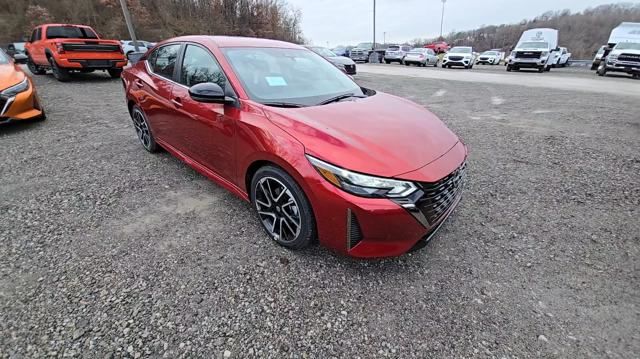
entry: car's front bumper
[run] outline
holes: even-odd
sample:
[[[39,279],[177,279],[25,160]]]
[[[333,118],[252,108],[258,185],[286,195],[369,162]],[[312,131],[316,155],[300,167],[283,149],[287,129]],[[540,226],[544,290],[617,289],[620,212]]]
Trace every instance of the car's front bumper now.
[[[444,66],[462,66],[466,67],[470,66],[473,62],[473,60],[471,59],[454,60],[448,59],[444,58],[446,59],[443,59],[442,64]]]
[[[427,210],[423,202],[416,202],[420,208],[410,208],[409,201],[359,197],[348,193],[336,187],[327,181],[311,167],[314,172],[306,171],[307,191],[315,215],[319,240],[323,245],[340,253],[355,257],[372,258],[398,256],[411,250],[420,242],[429,238],[449,216],[460,201],[461,191],[447,198],[446,208],[430,221],[426,219],[425,214]],[[421,183],[434,182],[446,177],[461,167],[466,158],[466,149],[462,143],[458,143],[455,147],[437,160],[418,170],[401,176],[401,178]]]
[[[58,66],[63,68],[70,69],[75,69],[79,70],[86,69],[98,70],[115,69],[121,69],[127,64],[127,60],[123,57],[111,58],[98,58],[94,59],[78,58],[73,58],[55,59]]]
[[[543,67],[547,65],[548,58],[541,58],[543,59],[537,58],[511,58],[508,63],[509,65],[518,67],[519,68],[538,68]]]
[[[6,96],[0,96],[0,123],[4,123],[18,120],[27,120],[41,117],[44,113],[42,109],[35,89],[30,79],[29,82],[29,88],[25,91],[10,97]]]

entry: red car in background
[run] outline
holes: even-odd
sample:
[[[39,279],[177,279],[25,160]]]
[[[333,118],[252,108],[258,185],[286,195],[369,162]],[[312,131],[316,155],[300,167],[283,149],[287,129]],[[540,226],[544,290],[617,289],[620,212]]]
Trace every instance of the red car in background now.
[[[151,152],[163,148],[209,178],[251,203],[268,235],[279,244],[292,249],[304,248],[316,240],[335,251],[357,257],[383,257],[400,255],[427,241],[451,213],[461,197],[467,151],[463,143],[433,114],[421,106],[404,99],[358,86],[352,79],[320,56],[300,46],[272,40],[232,37],[190,36],[163,41],[122,74],[128,106],[138,138],[145,149]]]
[[[55,78],[60,81],[70,81],[70,73],[75,71],[80,72],[92,72],[96,70],[106,70],[112,78],[120,77],[123,67],[128,63],[118,40],[101,39],[91,27],[83,25],[59,24],[44,24],[35,28],[25,48],[28,68],[35,75],[45,74],[47,69],[51,69]]]
[[[431,49],[437,54],[441,53],[445,53],[449,51],[450,47],[448,43],[444,41],[437,41],[439,42],[434,42],[426,45],[423,47]]]

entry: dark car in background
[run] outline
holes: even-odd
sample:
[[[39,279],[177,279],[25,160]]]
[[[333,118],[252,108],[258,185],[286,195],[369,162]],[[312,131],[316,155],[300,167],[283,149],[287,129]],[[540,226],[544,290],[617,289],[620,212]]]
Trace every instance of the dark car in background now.
[[[339,56],[345,57],[349,57],[349,53],[350,53],[349,49],[345,47],[338,47],[331,49],[332,52]]]
[[[334,65],[344,72],[350,75],[356,75],[356,66],[355,62],[351,59],[346,57],[340,56],[328,49],[323,47],[317,46],[308,46],[307,48],[317,54],[323,57],[329,61]]]

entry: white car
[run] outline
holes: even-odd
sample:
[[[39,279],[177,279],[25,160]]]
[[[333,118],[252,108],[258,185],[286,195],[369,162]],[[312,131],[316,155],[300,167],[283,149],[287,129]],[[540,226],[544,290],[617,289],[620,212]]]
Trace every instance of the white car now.
[[[432,65],[432,66],[437,67],[439,60],[439,58],[432,49],[426,48],[414,48],[407,53],[403,61],[406,66],[413,64],[424,67]]]
[[[125,55],[128,55],[132,53],[136,52],[135,49],[134,42],[131,40],[120,40],[123,51]],[[138,48],[139,52],[145,52],[152,47],[156,44],[148,42],[147,41],[137,40],[138,44]]]
[[[610,72],[621,72],[629,74],[636,78],[640,78],[640,42],[619,42],[601,62],[596,73],[600,76],[604,76]]]
[[[502,58],[502,54],[501,52],[493,51],[485,51],[478,57],[476,63],[479,64],[498,65],[500,62]]]
[[[442,68],[450,68],[453,66],[461,66],[467,69],[472,69],[475,62],[475,56],[472,47],[466,47],[458,46],[450,49],[448,53],[444,57],[442,61]]]
[[[556,60],[555,65],[557,67],[563,67],[567,66],[570,58],[572,54],[568,52],[567,48],[565,47],[559,47],[560,51],[558,51],[554,53],[557,58],[557,62]]]

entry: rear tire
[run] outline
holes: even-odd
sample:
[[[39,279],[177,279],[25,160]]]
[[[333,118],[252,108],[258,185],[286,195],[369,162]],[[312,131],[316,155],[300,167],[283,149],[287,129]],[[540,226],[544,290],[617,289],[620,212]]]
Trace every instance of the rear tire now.
[[[156,142],[146,117],[141,109],[138,105],[134,105],[131,111],[131,116],[137,136],[144,149],[151,153],[157,152],[160,149]]]
[[[597,70],[597,74],[602,77],[606,75],[607,69],[606,71],[606,66],[602,65],[600,65]]]
[[[108,69],[107,71],[109,74],[111,78],[120,78],[122,73],[122,69]]]
[[[52,57],[50,57],[49,60],[54,78],[61,82],[66,82],[70,80],[71,78],[69,71],[63,68],[60,68]]]
[[[316,238],[316,225],[314,215],[310,204],[303,191],[293,178],[280,168],[268,165],[259,169],[252,178],[250,192],[250,199],[258,215],[258,219],[269,236],[280,245],[293,250],[301,249],[309,246]]]

